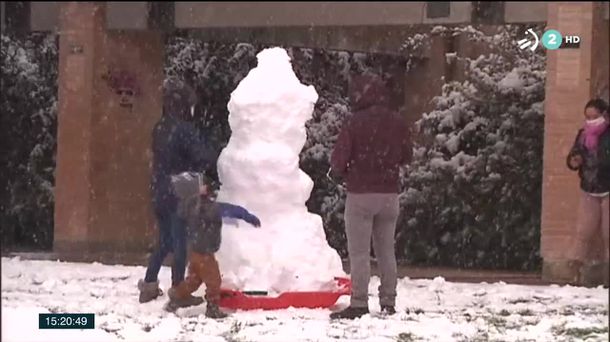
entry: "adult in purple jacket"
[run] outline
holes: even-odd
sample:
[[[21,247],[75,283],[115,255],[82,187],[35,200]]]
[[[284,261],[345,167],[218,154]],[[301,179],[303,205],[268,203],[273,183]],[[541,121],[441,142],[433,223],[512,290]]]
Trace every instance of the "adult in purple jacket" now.
[[[376,76],[358,76],[350,80],[349,93],[353,114],[341,131],[331,156],[331,171],[334,175],[345,179],[348,191],[344,214],[345,220],[352,285],[352,292],[350,306],[344,310],[330,314],[332,319],[348,318],[353,319],[368,313],[368,288],[370,277],[370,250],[371,236],[381,275],[381,284],[379,288],[380,305],[383,313],[394,314],[397,282],[397,270],[394,246],[394,237],[399,210],[399,167],[412,159],[412,147],[407,123],[399,114],[389,108],[389,92],[382,80]]]

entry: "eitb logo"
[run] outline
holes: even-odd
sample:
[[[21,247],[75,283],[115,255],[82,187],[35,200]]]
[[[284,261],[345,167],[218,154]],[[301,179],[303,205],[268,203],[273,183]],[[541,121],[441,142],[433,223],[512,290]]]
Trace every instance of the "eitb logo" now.
[[[537,34],[531,29],[531,28],[527,30],[527,34],[530,34],[534,39],[534,41],[529,40],[531,39],[525,38],[517,42],[518,45],[521,50],[525,49],[529,47],[531,51],[535,51],[539,43],[539,39]]]

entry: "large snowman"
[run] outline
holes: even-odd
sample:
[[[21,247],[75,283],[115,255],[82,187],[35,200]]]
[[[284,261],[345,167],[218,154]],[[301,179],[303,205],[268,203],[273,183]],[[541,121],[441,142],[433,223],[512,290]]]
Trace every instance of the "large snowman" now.
[[[300,83],[293,70],[287,52],[280,48],[265,49],[257,55],[258,63],[233,91],[228,107],[230,113],[229,118],[232,134],[228,144],[219,157],[218,170],[222,186],[217,200],[244,206],[261,219],[262,227],[255,229],[242,222],[224,221],[221,248],[217,255],[223,279],[223,287],[244,290],[263,290],[271,292],[329,290],[335,287],[334,277],[344,275],[339,254],[327,244],[321,217],[308,212],[305,203],[313,189],[313,180],[299,168],[299,154],[306,140],[305,122],[312,117],[313,108],[318,96],[314,88]]]

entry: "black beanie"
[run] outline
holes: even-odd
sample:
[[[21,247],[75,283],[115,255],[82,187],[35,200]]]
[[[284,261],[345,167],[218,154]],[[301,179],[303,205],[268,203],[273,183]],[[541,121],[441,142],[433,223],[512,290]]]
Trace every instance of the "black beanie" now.
[[[163,86],[163,111],[165,115],[169,115],[177,117],[181,119],[187,119],[190,115],[190,110],[197,102],[197,95],[193,88],[180,79],[174,77],[165,80]]]

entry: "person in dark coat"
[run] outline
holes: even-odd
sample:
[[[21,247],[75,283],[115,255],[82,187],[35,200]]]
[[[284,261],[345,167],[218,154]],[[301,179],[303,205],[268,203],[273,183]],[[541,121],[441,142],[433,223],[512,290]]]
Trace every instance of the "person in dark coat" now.
[[[140,293],[139,299],[140,303],[148,302],[163,294],[159,288],[158,273],[165,257],[171,252],[173,253],[172,276],[172,285],[176,286],[183,281],[186,265],[186,221],[177,214],[178,200],[171,187],[171,176],[188,171],[202,171],[214,175],[215,167],[219,152],[209,148],[205,141],[200,137],[195,127],[188,121],[192,116],[193,111],[197,98],[194,90],[182,81],[175,79],[169,79],[164,82],[163,89],[163,115],[153,129],[152,150],[153,154],[151,187],[153,207],[159,231],[159,245],[150,257],[145,279],[139,281],[138,286]],[[197,299],[193,297],[192,301],[201,303],[203,299]]]
[[[608,104],[600,99],[593,99],[585,105],[584,114],[585,118],[584,127],[579,130],[572,148],[567,156],[567,165],[570,170],[577,171],[580,178],[580,201],[576,231],[576,237],[572,246],[570,259],[578,270],[579,283],[585,284],[589,283],[588,279],[597,278],[590,273],[602,272],[603,282],[608,285],[608,273],[610,217],[610,118],[608,114]],[[601,237],[604,242],[604,259],[599,268],[595,263],[585,262],[592,240]]]
[[[221,239],[222,217],[226,217],[244,220],[255,227],[260,227],[261,223],[259,219],[241,206],[215,201],[214,190],[209,188],[209,182],[204,174],[188,173],[172,176],[172,182],[176,194],[180,200],[178,207],[179,216],[187,220],[188,232],[189,259],[188,274],[186,280],[173,287],[168,291],[170,300],[164,309],[171,312],[182,307],[192,306],[189,296],[199,288],[203,282],[206,286],[206,292],[205,296],[207,304],[206,317],[215,318],[225,318],[227,315],[219,309],[221,279],[220,270],[214,254],[220,249]]]
[[[331,314],[332,319],[348,318],[353,319],[368,313],[368,289],[370,277],[370,247],[372,238],[375,252],[381,274],[381,284],[379,290],[380,305],[384,314],[395,314],[395,305],[397,278],[397,270],[394,246],[394,237],[399,210],[399,167],[409,162],[412,157],[412,149],[407,121],[389,107],[389,92],[384,83],[378,76],[359,76],[350,80],[350,96],[352,115],[341,131],[331,156],[331,173],[336,177],[345,178],[348,192],[345,207],[345,220],[352,287],[350,306],[345,310]]]

